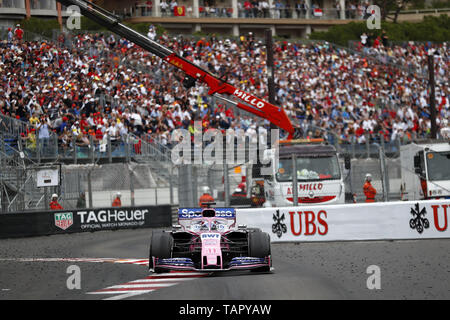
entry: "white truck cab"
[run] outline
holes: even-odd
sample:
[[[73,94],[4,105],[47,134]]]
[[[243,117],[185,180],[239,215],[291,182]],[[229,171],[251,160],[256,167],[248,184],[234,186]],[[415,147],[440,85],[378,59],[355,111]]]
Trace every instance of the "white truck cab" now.
[[[402,178],[401,185],[404,196],[403,200],[441,199],[450,198],[450,141],[428,140],[411,142],[406,145],[402,145],[400,149],[401,169]]]
[[[335,148],[331,145],[320,143],[315,144],[308,140],[295,140],[287,143],[280,142],[280,147],[279,147],[277,164],[271,167],[271,175],[264,175],[265,207],[276,207],[291,206],[294,204],[293,179],[293,154],[296,158],[297,178],[297,187],[298,205],[312,205],[335,204],[345,203],[345,195],[344,184],[337,153]],[[268,153],[274,161],[275,152],[271,149]]]

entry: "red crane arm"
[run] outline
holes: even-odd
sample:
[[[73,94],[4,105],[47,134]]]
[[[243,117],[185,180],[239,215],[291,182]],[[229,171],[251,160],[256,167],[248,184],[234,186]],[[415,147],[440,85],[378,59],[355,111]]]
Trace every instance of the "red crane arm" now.
[[[184,71],[186,75],[193,79],[198,80],[205,83],[209,88],[208,94],[211,95],[220,94],[224,94],[235,97],[243,102],[236,102],[235,105],[240,108],[255,115],[266,119],[278,127],[286,131],[291,135],[294,134],[294,129],[291,122],[282,108],[278,107],[263,100],[257,97],[239,89],[223,81],[217,77],[197,66],[191,62],[174,53],[164,58],[169,63]]]

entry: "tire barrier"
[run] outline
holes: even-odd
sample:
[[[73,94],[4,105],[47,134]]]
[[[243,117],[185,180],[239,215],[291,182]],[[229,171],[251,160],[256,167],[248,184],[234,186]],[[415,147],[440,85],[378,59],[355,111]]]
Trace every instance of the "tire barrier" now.
[[[159,206],[151,206],[108,208],[54,211],[0,214],[0,238],[9,238],[72,233],[90,231],[113,230],[137,228],[147,228],[170,227],[172,222],[170,205],[161,205]]]
[[[425,201],[408,201],[353,204],[275,208],[237,209],[237,224],[242,224],[261,229],[271,235],[271,242],[341,241],[378,240],[426,239],[437,238],[450,238],[449,218],[450,214],[450,200],[429,200]]]

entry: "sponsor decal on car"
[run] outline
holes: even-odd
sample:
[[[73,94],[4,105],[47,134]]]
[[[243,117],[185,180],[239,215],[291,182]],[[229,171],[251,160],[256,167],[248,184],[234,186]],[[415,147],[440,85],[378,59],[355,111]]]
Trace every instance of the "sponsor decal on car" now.
[[[220,234],[216,233],[205,233],[201,234],[201,240],[208,239],[220,239]]]
[[[180,208],[178,212],[179,219],[186,219],[201,218],[202,216],[202,208]],[[236,217],[236,213],[234,208],[214,208],[215,212],[216,212],[215,216],[219,218],[225,218],[229,219],[234,218]]]

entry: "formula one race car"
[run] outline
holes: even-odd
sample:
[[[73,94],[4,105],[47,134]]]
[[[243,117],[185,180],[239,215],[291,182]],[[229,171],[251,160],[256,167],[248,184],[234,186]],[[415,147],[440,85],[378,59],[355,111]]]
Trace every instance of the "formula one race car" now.
[[[249,228],[243,225],[236,226],[236,211],[232,208],[184,208],[178,210],[178,225],[174,225],[172,231],[156,231],[152,233],[149,256],[149,267],[150,271],[158,273],[177,270],[216,271],[235,270],[270,271],[272,266],[270,236],[259,229]]]

